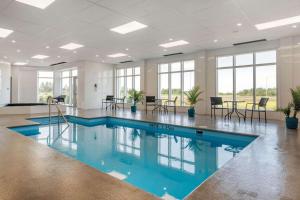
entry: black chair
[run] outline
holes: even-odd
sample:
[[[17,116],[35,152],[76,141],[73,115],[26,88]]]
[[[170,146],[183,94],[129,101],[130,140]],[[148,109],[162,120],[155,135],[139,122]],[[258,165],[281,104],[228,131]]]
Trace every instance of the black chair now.
[[[174,114],[176,114],[176,108],[177,108],[176,104],[178,97],[176,96],[174,100],[166,100],[164,103],[165,110],[168,112],[168,108],[173,108],[174,110]]]
[[[107,94],[106,99],[102,99],[102,110],[103,108],[104,103],[106,107],[106,111],[107,109],[107,108],[113,104],[114,102],[114,95],[108,95]],[[108,106],[106,105],[109,104]]]
[[[146,113],[147,115],[148,108],[149,106],[153,106],[153,107],[157,106],[157,104],[155,96],[146,96],[146,100],[145,105],[146,109]]]
[[[227,113],[229,113],[229,109],[228,102],[225,108],[224,105],[222,98],[223,97],[210,97],[211,105],[211,118],[214,114],[214,117],[216,117],[216,112],[214,111],[219,110],[223,111],[222,112],[222,118],[224,114],[224,110],[227,110]]]
[[[261,118],[260,115],[261,112],[264,113],[265,117],[265,124],[267,121],[267,109],[266,109],[268,101],[269,101],[269,98],[263,97],[262,97],[259,102],[260,103],[248,103],[246,104],[245,113],[245,118],[246,120],[247,112],[247,111],[251,111],[251,124],[253,120],[253,114],[254,112],[258,112],[259,119],[259,123]],[[248,109],[248,105],[252,105],[252,108],[250,109]]]
[[[57,103],[65,103],[65,101],[66,95],[62,95],[58,96],[52,99],[56,100]]]

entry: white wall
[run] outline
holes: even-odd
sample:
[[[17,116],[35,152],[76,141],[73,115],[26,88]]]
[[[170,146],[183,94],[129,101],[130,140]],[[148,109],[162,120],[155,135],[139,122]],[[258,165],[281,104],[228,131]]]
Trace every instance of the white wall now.
[[[112,94],[113,90],[113,78],[114,66],[110,64],[91,62],[86,61],[84,65],[79,68],[78,85],[79,85],[78,92],[78,107],[81,108],[86,109],[101,108],[101,102],[107,95]],[[94,87],[96,83],[97,87]]]
[[[100,103],[102,98],[103,98],[107,95],[112,93],[113,89],[113,65],[107,64],[84,61],[80,61],[76,62],[68,63],[53,67],[28,67],[12,66],[12,99],[14,103],[32,103],[37,102],[37,71],[47,70],[54,71],[54,96],[57,96],[61,94],[60,82],[61,80],[61,72],[62,70],[78,68],[78,107],[86,109],[96,108],[100,108],[101,104]],[[94,87],[94,84],[97,84],[97,88]]]
[[[45,71],[49,70],[53,70],[52,68],[30,67],[12,66],[12,96],[12,103],[36,103],[37,101],[37,89],[38,91],[37,82],[37,72],[40,70],[45,70]]]
[[[0,105],[4,105],[9,103],[10,101],[10,83],[11,71],[11,67],[9,63],[1,62],[0,63],[0,70],[1,74],[0,81]]]

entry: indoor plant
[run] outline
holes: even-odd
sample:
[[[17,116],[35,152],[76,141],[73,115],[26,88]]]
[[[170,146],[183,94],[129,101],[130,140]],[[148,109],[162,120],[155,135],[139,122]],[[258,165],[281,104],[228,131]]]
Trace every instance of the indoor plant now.
[[[191,90],[190,90],[186,92],[183,93],[185,94],[187,98],[187,102],[190,104],[190,108],[188,110],[188,116],[190,117],[194,117],[195,115],[195,106],[201,99],[198,97],[201,95],[202,91],[200,91],[200,87],[198,86],[193,87]]]
[[[132,112],[136,112],[136,104],[142,101],[144,96],[144,95],[143,91],[137,91],[134,89],[132,89],[128,91],[128,96],[129,94],[128,98],[132,101],[133,105],[131,106],[131,110]]]
[[[299,86],[295,88],[297,89],[289,89],[291,90],[292,102],[288,104],[288,106],[284,108],[280,108],[279,111],[283,112],[285,114],[286,118],[286,127],[290,129],[297,129],[298,127],[298,120],[297,115],[300,110],[300,86]],[[291,117],[292,112],[293,110],[293,114]]]

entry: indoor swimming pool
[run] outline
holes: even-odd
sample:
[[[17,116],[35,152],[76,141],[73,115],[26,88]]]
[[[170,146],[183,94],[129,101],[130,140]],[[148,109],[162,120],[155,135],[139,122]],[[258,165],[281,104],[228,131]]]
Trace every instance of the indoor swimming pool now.
[[[30,120],[40,123],[37,125],[17,127],[12,127],[11,129],[40,143],[54,149],[63,154],[86,164],[100,171],[137,187],[158,197],[168,199],[183,199],[228,161],[235,156],[256,138],[255,136],[225,133],[216,131],[197,129],[165,124],[140,121],[109,117],[105,117],[88,119],[71,116],[67,116],[70,127],[60,119],[56,117],[52,118],[50,127],[48,118],[35,118]]]

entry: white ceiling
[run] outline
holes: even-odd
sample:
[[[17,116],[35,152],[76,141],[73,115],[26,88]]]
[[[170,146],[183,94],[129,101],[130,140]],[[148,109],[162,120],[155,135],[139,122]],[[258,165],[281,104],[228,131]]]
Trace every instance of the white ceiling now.
[[[265,38],[270,40],[300,33],[300,23],[296,29],[289,26],[262,31],[257,31],[254,26],[256,24],[278,19],[300,15],[300,0],[294,0],[57,0],[47,8],[43,10],[20,3],[13,0],[0,0],[0,27],[16,31],[8,37],[0,40],[0,60],[5,60],[9,62],[20,62],[29,61],[30,65],[44,66],[54,63],[65,61],[88,60],[103,61],[110,63],[115,63],[126,60],[138,60],[162,56],[167,53],[182,52],[186,53],[202,49],[212,49],[230,46],[234,43]],[[112,32],[108,29],[130,22],[134,20],[146,24],[148,28],[124,35]],[[159,44],[168,42],[169,38],[189,41],[189,45],[171,48],[166,53]],[[71,42],[83,44],[84,48],[78,49],[76,54],[71,51],[63,50],[58,47]],[[128,53],[132,58],[121,58],[117,59],[107,58],[107,55],[115,53]],[[30,58],[37,54],[41,54],[51,56],[42,61]],[[238,28],[237,24],[242,22],[243,26]],[[217,44],[212,41],[218,39]],[[22,51],[17,53],[17,48]],[[11,43],[13,39],[17,43]],[[50,45],[49,49],[44,48]],[[124,50],[129,47],[129,51]]]

